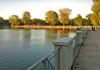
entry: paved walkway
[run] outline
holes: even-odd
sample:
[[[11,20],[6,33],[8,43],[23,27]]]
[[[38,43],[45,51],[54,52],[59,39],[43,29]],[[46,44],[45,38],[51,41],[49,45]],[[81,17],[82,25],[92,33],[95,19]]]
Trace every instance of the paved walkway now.
[[[76,61],[75,70],[100,70],[100,30],[95,30],[97,31],[89,31],[87,35],[83,45],[78,56],[77,60]]]

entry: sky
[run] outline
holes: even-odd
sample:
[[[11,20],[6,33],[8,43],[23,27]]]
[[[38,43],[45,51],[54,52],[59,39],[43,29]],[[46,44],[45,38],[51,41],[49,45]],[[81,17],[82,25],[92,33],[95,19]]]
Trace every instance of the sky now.
[[[4,19],[8,19],[10,17],[8,16],[14,15],[18,15],[20,19],[21,17],[22,19],[22,15],[24,11],[29,11],[31,14],[31,19],[36,18],[44,19],[45,17],[45,13],[50,10],[52,10],[58,13],[59,15],[59,11],[57,10],[64,8],[68,8],[72,10],[72,15],[71,13],[70,18],[73,18],[77,16],[77,14],[81,14],[81,15],[84,19],[86,15],[90,13],[92,13],[91,8],[92,4],[92,0],[0,0],[0,17],[1,15]]]

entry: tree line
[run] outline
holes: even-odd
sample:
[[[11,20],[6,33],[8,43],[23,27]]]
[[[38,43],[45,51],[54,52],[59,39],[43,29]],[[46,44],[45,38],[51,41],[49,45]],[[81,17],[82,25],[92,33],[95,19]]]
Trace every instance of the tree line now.
[[[22,18],[20,18],[16,15],[12,15],[7,19],[9,20],[4,20],[1,16],[0,19],[0,25],[9,25],[13,26],[18,25],[54,25],[52,26],[57,25],[64,25],[62,26],[67,25],[82,26],[82,25],[86,26],[84,25],[92,25],[97,26],[95,25],[100,25],[100,0],[93,0],[93,5],[91,9],[93,12],[94,13],[87,14],[86,18],[82,18],[82,17],[79,13],[75,18],[71,19],[68,17],[70,16],[72,12],[71,9],[67,8],[61,9],[59,9],[59,14],[52,10],[46,12],[45,15],[45,20],[39,19],[40,18],[35,18],[31,19],[31,15],[30,12],[26,11],[22,14]]]
[[[46,12],[45,15],[45,20],[39,19],[40,18],[35,18],[31,19],[31,15],[30,12],[26,11],[24,12],[21,19],[16,15],[11,15],[8,20],[8,24],[12,26],[19,25],[54,25],[52,26],[57,25],[64,25],[62,26],[67,25],[89,25],[87,24],[83,24],[85,23],[89,20],[85,19],[84,20],[80,14],[78,14],[76,18],[72,19],[69,19],[69,17],[72,11],[68,8],[63,8],[65,9],[59,9],[59,13],[61,14],[56,13],[56,12],[51,10]],[[5,23],[4,21],[5,21],[1,16],[0,19],[0,23],[1,25]]]
[[[8,20],[4,20],[0,15],[0,26],[5,26],[6,24],[6,26],[10,25],[10,24]]]

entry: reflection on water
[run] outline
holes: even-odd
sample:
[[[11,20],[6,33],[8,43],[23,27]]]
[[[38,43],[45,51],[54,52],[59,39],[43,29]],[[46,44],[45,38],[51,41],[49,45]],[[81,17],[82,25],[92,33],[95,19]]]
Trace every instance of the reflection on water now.
[[[39,30],[29,29],[30,30],[26,29],[27,30],[21,29],[0,29],[0,70],[24,70],[34,63],[41,59],[42,58],[47,55],[51,52],[53,51],[53,46],[52,41],[58,38],[66,37],[70,36],[71,37],[76,34],[75,33],[74,31],[62,30],[49,29],[47,30],[43,29]]]
[[[66,30],[57,30],[57,38],[68,37],[68,32],[70,31]]]
[[[49,30],[43,30],[45,29],[41,30],[31,30],[33,29],[29,30],[21,30],[23,29],[17,30],[3,29],[1,30],[0,31],[0,38],[1,36],[0,40],[26,40],[39,39],[41,38],[47,40],[45,39],[49,40],[53,40],[57,38],[67,37],[71,35],[71,36],[75,35],[75,34],[74,30],[72,33],[72,31],[64,30],[57,30],[53,29]]]

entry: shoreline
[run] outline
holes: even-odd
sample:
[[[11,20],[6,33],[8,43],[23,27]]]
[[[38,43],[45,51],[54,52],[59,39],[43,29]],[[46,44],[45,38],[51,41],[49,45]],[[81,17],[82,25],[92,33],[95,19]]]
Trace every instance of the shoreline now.
[[[20,26],[16,25],[18,26],[12,26],[12,28],[19,28],[32,29],[72,29],[83,28],[87,28],[85,27],[91,28],[93,26],[39,26],[27,25]]]

